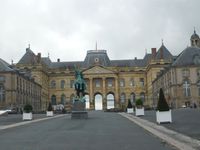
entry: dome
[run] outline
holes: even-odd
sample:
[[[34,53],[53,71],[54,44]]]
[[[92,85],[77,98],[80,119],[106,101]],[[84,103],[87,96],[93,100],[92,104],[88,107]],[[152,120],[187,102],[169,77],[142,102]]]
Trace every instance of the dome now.
[[[199,39],[199,35],[195,33],[197,32],[194,30],[194,32],[192,36],[191,35],[191,39]]]
[[[107,57],[107,53],[106,50],[88,50],[87,53],[87,55],[84,61],[85,68],[86,67],[87,67],[95,65],[109,66],[110,65],[110,61],[108,55]]]

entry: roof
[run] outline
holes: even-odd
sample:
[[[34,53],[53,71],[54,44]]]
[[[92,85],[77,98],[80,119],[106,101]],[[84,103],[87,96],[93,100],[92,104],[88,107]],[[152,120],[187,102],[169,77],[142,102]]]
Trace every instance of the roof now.
[[[192,36],[191,35],[191,39],[199,39],[199,35],[195,33],[197,32],[194,30],[194,32]]]
[[[0,58],[0,71],[14,71],[7,62],[4,61],[4,60]]]
[[[26,48],[26,52],[23,57],[22,57],[18,63],[21,64],[33,64],[37,62],[36,56],[30,48]]]
[[[158,50],[155,57],[157,59],[171,60],[173,59],[173,56],[169,51],[164,45],[163,43],[160,48]]]
[[[196,47],[187,47],[187,48],[183,50],[181,54],[178,55],[176,59],[172,65],[173,66],[183,66],[194,65],[198,65],[199,67],[200,63],[200,48]]]

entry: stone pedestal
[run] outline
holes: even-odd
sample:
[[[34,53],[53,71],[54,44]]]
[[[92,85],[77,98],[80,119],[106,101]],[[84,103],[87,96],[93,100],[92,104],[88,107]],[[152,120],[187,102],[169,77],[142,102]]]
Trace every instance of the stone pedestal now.
[[[87,119],[88,117],[88,113],[85,108],[85,103],[78,100],[75,100],[72,106],[71,120],[72,119]]]

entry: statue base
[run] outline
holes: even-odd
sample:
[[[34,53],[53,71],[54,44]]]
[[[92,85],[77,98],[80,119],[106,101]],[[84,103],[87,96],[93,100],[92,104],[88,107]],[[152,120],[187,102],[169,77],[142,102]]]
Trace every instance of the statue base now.
[[[87,119],[88,117],[88,113],[85,109],[85,103],[82,102],[78,100],[75,100],[72,106],[71,120],[72,119]]]

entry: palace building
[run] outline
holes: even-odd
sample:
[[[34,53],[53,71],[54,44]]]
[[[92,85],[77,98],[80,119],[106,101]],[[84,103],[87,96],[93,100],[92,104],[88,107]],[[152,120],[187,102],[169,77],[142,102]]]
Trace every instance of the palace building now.
[[[39,93],[40,97],[34,102],[39,103],[37,107],[45,111],[50,101],[54,105],[61,104],[65,105],[66,109],[70,110],[70,106],[75,95],[74,84],[75,77],[74,74],[74,66],[78,67],[82,72],[87,85],[86,94],[86,108],[93,110],[103,110],[113,108],[117,108],[122,109],[126,108],[129,98],[134,105],[136,99],[140,98],[143,100],[145,108],[152,108],[157,105],[158,93],[159,88],[163,88],[165,95],[170,106],[177,108],[183,105],[190,105],[194,103],[199,106],[200,102],[200,40],[195,30],[194,33],[191,37],[191,47],[188,47],[177,56],[173,56],[163,43],[161,45],[159,49],[153,48],[151,49],[151,53],[146,53],[143,59],[136,59],[138,58],[123,60],[110,60],[106,50],[88,50],[85,59],[82,61],[61,61],[58,58],[57,62],[52,62],[49,57],[41,57],[41,53],[35,54],[30,48],[27,48],[25,53],[18,63],[10,65],[6,63],[3,64],[10,68],[13,68],[19,72],[22,72],[30,74],[30,79],[26,79],[24,82],[28,81],[33,84],[41,88]],[[17,96],[12,97],[8,96],[10,91],[5,88],[5,82],[10,75],[2,74],[2,70],[0,70],[0,105],[3,101],[9,105],[21,106],[25,103],[29,95],[21,99]],[[9,80],[10,84],[20,88],[25,86],[14,80]],[[0,68],[2,68],[3,59],[0,63]],[[15,75],[19,75],[16,71]]]

